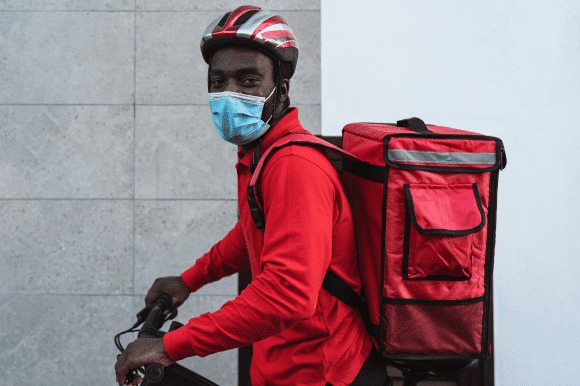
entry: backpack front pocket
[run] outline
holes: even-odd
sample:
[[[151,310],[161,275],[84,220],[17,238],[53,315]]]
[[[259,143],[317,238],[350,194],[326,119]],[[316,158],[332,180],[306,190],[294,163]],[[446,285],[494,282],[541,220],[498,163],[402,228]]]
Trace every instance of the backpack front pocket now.
[[[406,280],[469,280],[472,275],[472,263],[473,235],[483,229],[485,225],[485,215],[476,183],[470,184],[436,185],[432,184],[404,184],[407,205],[406,211],[403,258],[403,275]]]

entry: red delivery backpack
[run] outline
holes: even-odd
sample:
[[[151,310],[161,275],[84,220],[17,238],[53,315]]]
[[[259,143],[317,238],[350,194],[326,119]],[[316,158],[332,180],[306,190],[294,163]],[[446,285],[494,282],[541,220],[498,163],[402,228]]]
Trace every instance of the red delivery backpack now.
[[[256,193],[262,167],[272,153],[285,146],[301,145],[322,147],[342,161],[342,180],[353,212],[358,258],[364,292],[364,300],[341,279],[329,270],[322,286],[340,300],[359,309],[381,356],[391,360],[416,360],[486,358],[490,350],[492,279],[495,239],[498,175],[507,163],[502,141],[497,138],[441,126],[426,125],[419,118],[411,118],[393,124],[355,123],[343,127],[342,149],[314,136],[305,134],[289,134],[279,139],[260,158],[258,146],[252,161],[252,179],[248,186],[248,200],[255,224],[263,232],[265,225],[260,198]]]

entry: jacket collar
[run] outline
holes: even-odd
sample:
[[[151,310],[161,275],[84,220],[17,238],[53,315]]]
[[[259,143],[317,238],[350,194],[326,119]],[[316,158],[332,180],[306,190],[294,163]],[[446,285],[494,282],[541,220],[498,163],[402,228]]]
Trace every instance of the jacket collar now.
[[[306,133],[310,134],[310,132],[304,129],[301,125],[298,118],[298,109],[294,107],[289,108],[287,113],[262,136],[260,151],[260,155],[264,154],[267,149],[277,140],[288,133]],[[251,163],[251,159],[256,147],[255,146],[244,155],[241,149],[238,150],[238,157],[239,161],[236,167],[244,165],[249,168]]]

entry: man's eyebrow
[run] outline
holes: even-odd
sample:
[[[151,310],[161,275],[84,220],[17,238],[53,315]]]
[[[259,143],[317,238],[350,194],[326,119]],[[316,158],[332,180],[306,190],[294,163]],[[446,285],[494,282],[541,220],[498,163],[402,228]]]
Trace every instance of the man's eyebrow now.
[[[237,71],[236,72],[236,76],[239,77],[240,77],[244,75],[248,74],[263,75],[257,67],[245,67],[247,68],[242,68]]]
[[[236,72],[236,77],[240,77],[243,76],[247,74],[253,74],[262,76],[263,75],[260,70],[256,67],[247,67],[239,69]],[[224,75],[224,71],[220,70],[212,70],[209,72],[210,76],[222,76]]]

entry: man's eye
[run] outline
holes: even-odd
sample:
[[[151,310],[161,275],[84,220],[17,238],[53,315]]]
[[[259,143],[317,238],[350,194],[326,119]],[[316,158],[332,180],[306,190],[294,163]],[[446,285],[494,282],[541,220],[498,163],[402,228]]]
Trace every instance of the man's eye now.
[[[258,83],[259,81],[259,79],[257,78],[247,78],[242,81],[242,84],[248,85],[252,85]]]
[[[219,79],[213,79],[215,80],[211,80],[211,85],[214,87],[219,87],[223,84],[223,80]]]

